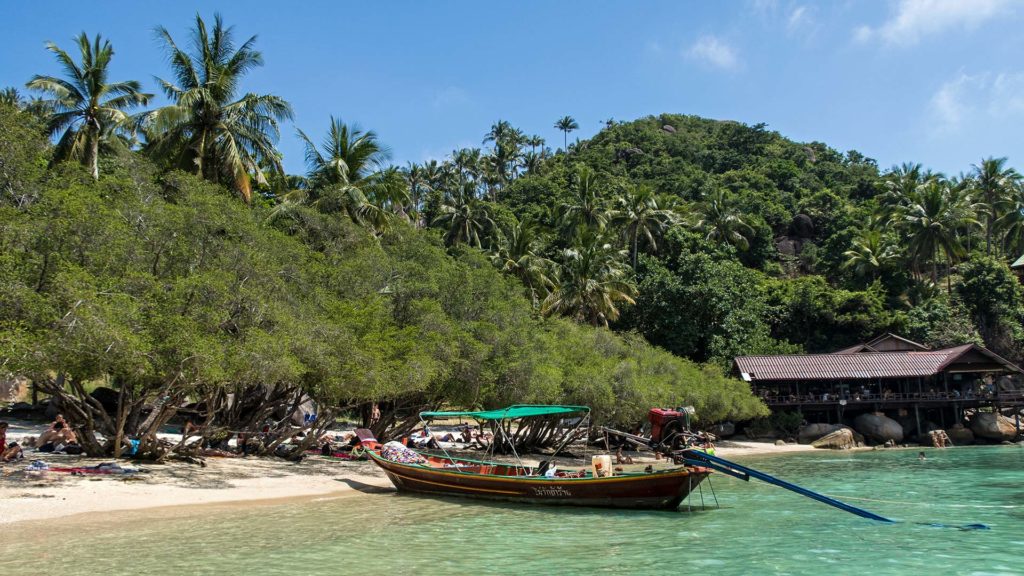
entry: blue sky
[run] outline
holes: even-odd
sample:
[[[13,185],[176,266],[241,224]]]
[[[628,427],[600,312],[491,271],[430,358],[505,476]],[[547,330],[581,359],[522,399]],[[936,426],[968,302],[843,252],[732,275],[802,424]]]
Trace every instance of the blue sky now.
[[[78,32],[103,33],[115,46],[112,80],[140,79],[155,93],[154,76],[170,76],[152,29],[161,24],[183,43],[196,12],[209,19],[218,10],[241,38],[256,34],[267,65],[251,73],[245,89],[282,95],[294,105],[296,125],[318,140],[331,114],[375,130],[401,163],[442,157],[457,147],[478,145],[493,120],[504,119],[559,146],[562,135],[551,126],[561,115],[574,115],[582,128],[573,136],[590,137],[608,117],[623,121],[666,111],[765,124],[798,141],[821,140],[841,150],[856,149],[887,166],[909,160],[955,175],[987,155],[1009,156],[1011,164],[1024,169],[1024,67],[1023,0],[902,0],[809,2],[785,0],[589,2],[520,1],[503,3],[449,2],[191,2],[166,2],[13,2],[5,6],[0,32],[0,85],[22,86],[32,74],[59,72],[43,43],[49,39],[68,49]],[[287,124],[280,143],[289,172],[303,172],[301,144]]]

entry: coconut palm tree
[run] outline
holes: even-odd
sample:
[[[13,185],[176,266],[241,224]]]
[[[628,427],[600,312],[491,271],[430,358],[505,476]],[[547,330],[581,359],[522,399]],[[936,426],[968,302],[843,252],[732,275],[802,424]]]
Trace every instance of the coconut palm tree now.
[[[568,133],[577,130],[579,126],[575,119],[568,115],[561,118],[555,123],[554,127],[563,132],[563,149],[567,150],[567,137]]]
[[[1010,197],[1014,186],[1021,181],[1021,175],[1015,170],[1006,166],[1007,158],[989,158],[982,160],[981,164],[973,165],[973,172],[974,188],[978,196],[978,200],[985,204],[983,209],[986,247],[986,253],[992,255],[993,233],[997,226],[997,221],[1001,214],[1000,209],[1004,204],[1005,200]]]
[[[379,232],[389,225],[389,215],[398,214],[408,217],[405,206],[409,196],[404,178],[397,170],[385,167],[390,158],[390,151],[380,143],[375,132],[362,130],[358,125],[348,124],[332,116],[327,133],[319,147],[302,131],[298,129],[298,134],[305,144],[305,155],[310,185],[304,200],[326,213],[346,212],[354,222],[370,226]]]
[[[530,221],[515,223],[512,227],[498,235],[495,247],[490,254],[490,259],[501,271],[515,276],[526,286],[534,306],[538,305],[540,298],[546,296],[555,284],[551,279],[554,263],[540,255],[540,246],[539,233],[536,224]]]
[[[428,194],[434,189],[431,174],[426,165],[413,163],[408,163],[407,167],[402,171],[408,186],[410,203],[407,211],[413,219],[416,227],[422,227],[424,223],[421,220],[421,213],[424,201]],[[436,168],[436,160],[434,164]]]
[[[657,240],[670,226],[679,220],[674,211],[659,205],[659,199],[649,188],[641,187],[633,190],[628,190],[616,199],[616,207],[611,216],[612,223],[621,227],[630,251],[630,257],[634,270],[637,265],[639,242],[642,237],[652,251],[657,251]]]
[[[439,208],[437,217],[433,220],[432,225],[440,225],[446,229],[445,238],[446,245],[451,246],[464,243],[481,249],[488,238],[489,232],[495,229],[495,224],[491,217],[488,205],[474,196],[472,184],[466,183],[462,190],[446,198]]]
[[[1001,200],[999,207],[1001,215],[996,224],[1002,239],[1003,252],[1013,255],[1018,255],[1024,251],[1024,182],[1020,181],[1013,183],[1009,194]]]
[[[208,30],[205,22],[198,14],[190,41],[191,53],[181,49],[166,28],[160,27],[157,32],[166,49],[173,76],[173,81],[158,79],[171,104],[145,115],[141,123],[148,142],[147,148],[152,155],[174,166],[201,176],[206,180],[224,183],[232,187],[248,202],[251,198],[253,176],[262,184],[266,182],[260,165],[267,165],[275,174],[283,171],[274,146],[279,137],[279,122],[293,117],[290,105],[280,97],[268,94],[245,93],[239,96],[240,83],[247,72],[263,64],[262,54],[254,49],[256,35],[235,48],[233,27],[225,27],[218,13],[212,30]]]
[[[907,251],[916,270],[920,271],[920,265],[931,261],[931,281],[937,282],[938,261],[940,254],[944,256],[950,271],[955,260],[964,254],[964,250],[957,231],[968,226],[975,226],[979,224],[970,205],[963,196],[951,194],[948,183],[940,180],[933,180],[919,187],[910,197],[908,205],[901,210],[900,226],[907,239]],[[947,274],[947,289],[949,289],[949,279]]]
[[[744,251],[749,248],[749,240],[754,234],[753,228],[745,222],[742,216],[735,207],[732,201],[722,189],[716,189],[698,206],[699,219],[695,226],[704,233],[706,240],[718,243],[726,243]]]
[[[127,111],[146,104],[152,95],[141,92],[141,84],[136,81],[108,82],[108,69],[114,53],[112,45],[96,34],[92,42],[84,32],[76,38],[81,62],[77,64],[69,54],[50,41],[47,46],[64,70],[65,78],[36,75],[26,84],[27,88],[40,92],[51,98],[38,102],[43,110],[49,110],[46,119],[51,136],[63,132],[54,151],[53,160],[57,162],[65,160],[79,161],[88,168],[94,180],[99,178],[98,162],[101,146],[124,147],[124,141],[118,138],[127,126],[129,117]]]
[[[608,223],[609,213],[600,194],[600,185],[596,172],[586,165],[578,165],[571,177],[569,192],[570,196],[569,200],[559,205],[562,225],[572,233],[581,228],[590,228],[596,230],[603,230]]]
[[[609,322],[618,319],[620,312],[618,306],[623,302],[633,304],[637,289],[629,280],[629,266],[623,261],[627,252],[616,248],[599,235],[587,230],[579,236],[572,247],[562,250],[559,254],[555,286],[542,303],[541,310],[544,315],[564,315],[592,325],[608,327]]]
[[[850,248],[842,254],[846,260],[842,263],[843,268],[852,269],[858,277],[869,277],[872,281],[877,279],[879,273],[895,262],[898,256],[896,248],[887,241],[880,230],[868,228],[860,231],[859,235],[852,240]]]

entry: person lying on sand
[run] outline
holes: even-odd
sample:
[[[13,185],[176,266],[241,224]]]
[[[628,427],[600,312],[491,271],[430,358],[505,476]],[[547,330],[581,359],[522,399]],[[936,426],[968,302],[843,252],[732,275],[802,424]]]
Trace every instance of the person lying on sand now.
[[[19,444],[16,442],[7,443],[6,435],[9,425],[7,422],[0,422],[0,462],[9,462],[23,456],[23,451]]]

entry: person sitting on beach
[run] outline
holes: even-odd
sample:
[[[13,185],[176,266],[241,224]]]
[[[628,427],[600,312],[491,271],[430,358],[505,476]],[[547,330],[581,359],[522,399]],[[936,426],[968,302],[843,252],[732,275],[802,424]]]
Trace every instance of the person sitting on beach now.
[[[633,464],[633,459],[628,455],[624,455],[620,445],[616,453],[616,465]]]
[[[54,448],[60,445],[66,445],[77,444],[77,438],[75,434],[67,424],[63,416],[58,414],[54,421],[47,430],[40,435],[36,441],[37,449],[42,452],[53,452]]]
[[[14,460],[23,456],[23,450],[17,442],[12,442],[8,445],[6,438],[7,431],[9,426],[7,422],[0,422],[0,462],[8,462]]]

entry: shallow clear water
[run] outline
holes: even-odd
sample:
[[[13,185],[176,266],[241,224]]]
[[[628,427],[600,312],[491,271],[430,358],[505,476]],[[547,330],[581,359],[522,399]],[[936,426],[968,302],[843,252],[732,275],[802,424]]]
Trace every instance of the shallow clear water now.
[[[497,505],[466,500],[441,500],[389,493],[229,510],[191,509],[188,516],[161,512],[152,520],[137,515],[114,522],[72,523],[43,535],[36,529],[7,530],[0,540],[0,574],[118,575],[255,574],[669,574],[696,571],[719,574],[1024,574],[1024,447],[999,447],[927,450],[928,460],[919,461],[915,450],[785,455],[743,459],[746,464],[903,522],[887,525],[862,519],[771,486],[715,475],[712,485],[722,508],[688,512],[641,512]],[[963,530],[926,524],[989,524],[990,530]],[[704,502],[712,506],[715,500],[705,483]]]

